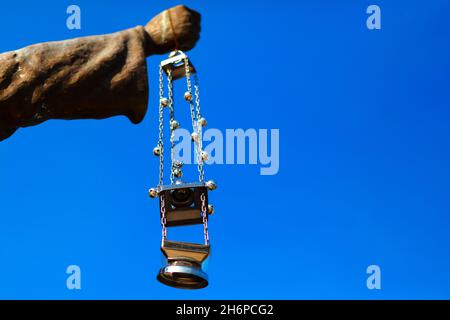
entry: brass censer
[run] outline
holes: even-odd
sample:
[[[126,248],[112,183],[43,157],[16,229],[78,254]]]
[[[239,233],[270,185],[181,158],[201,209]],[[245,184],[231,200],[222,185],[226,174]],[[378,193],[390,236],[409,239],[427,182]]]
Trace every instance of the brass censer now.
[[[159,157],[159,182],[157,187],[149,190],[150,197],[159,198],[160,218],[162,229],[162,236],[161,249],[166,261],[166,265],[160,269],[157,278],[163,284],[177,288],[192,289],[199,289],[208,286],[208,277],[203,268],[203,264],[210,254],[210,245],[208,227],[209,216],[214,212],[214,208],[208,201],[208,191],[217,189],[214,181],[204,181],[204,163],[210,155],[202,149],[202,129],[208,122],[201,116],[198,78],[196,70],[184,52],[177,50],[159,64],[159,138],[157,146],[153,149],[153,153]],[[175,140],[174,132],[181,126],[175,118],[173,81],[185,78],[187,89],[184,94],[184,99],[189,106],[192,123],[191,139],[194,144],[195,155],[198,169],[198,182],[186,183],[180,180],[183,174],[183,163],[175,158]],[[168,228],[185,226],[203,223],[204,244],[175,241],[167,240],[167,234]],[[163,138],[164,116],[164,109],[169,109],[169,114],[171,161],[170,185],[164,185],[164,143]],[[167,97],[164,96],[164,75],[167,79]],[[194,78],[193,84],[190,77]]]

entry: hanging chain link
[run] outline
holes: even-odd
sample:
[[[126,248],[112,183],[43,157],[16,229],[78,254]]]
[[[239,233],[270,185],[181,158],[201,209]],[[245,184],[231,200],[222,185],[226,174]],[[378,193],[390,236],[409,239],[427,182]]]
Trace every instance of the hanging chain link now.
[[[159,179],[158,188],[160,192],[163,185],[164,173],[164,144],[163,140],[164,122],[164,107],[168,105],[170,113],[170,134],[171,156],[171,171],[170,178],[171,184],[174,184],[175,176],[175,171],[178,163],[175,158],[175,127],[173,123],[175,115],[173,87],[173,74],[172,70],[167,70],[167,90],[168,98],[164,100],[164,84],[163,69],[160,64],[159,71],[159,95],[160,99],[159,108],[159,126],[158,147],[160,148],[159,161]],[[184,58],[184,63],[187,86],[187,93],[189,93],[190,99],[188,99],[192,124],[193,133],[198,135],[194,142],[195,155],[197,159],[199,178],[199,182],[204,182],[204,161],[202,157],[203,148],[202,141],[202,125],[199,124],[199,119],[201,119],[199,83],[197,75],[194,74],[194,99],[192,96],[192,87],[190,66],[188,58]],[[201,210],[204,233],[205,246],[210,244],[208,225],[208,209],[206,203],[206,193],[200,194],[201,206]],[[162,246],[167,238],[167,220],[164,194],[160,194],[160,208],[162,232]]]
[[[161,203],[160,207],[161,215],[162,236],[162,246],[167,237],[167,229],[166,225],[167,223],[166,212],[165,203],[165,199],[164,195],[161,195],[160,199]]]
[[[168,82],[168,96],[169,102],[170,118],[169,123],[170,129],[170,133],[171,155],[171,171],[170,178],[171,184],[174,184],[175,180],[174,169],[175,171],[175,149],[174,151],[175,145],[175,130],[171,125],[174,120],[174,116],[175,112],[174,109],[173,86],[173,77],[172,70],[169,69],[167,74]]]
[[[187,58],[185,58],[184,61],[185,70],[187,86],[187,91],[185,91],[190,93],[188,94],[191,94],[192,88],[190,76],[190,71],[189,62]],[[194,105],[192,98],[189,102],[191,118],[192,122],[193,132],[196,132],[196,121]]]
[[[204,175],[202,154],[202,134],[201,127],[198,123],[200,116],[199,112],[200,110],[200,104],[198,87],[198,83],[196,80],[195,85],[195,102],[197,106],[197,111],[195,108],[193,99],[190,99],[189,103],[193,130],[198,136],[198,140],[194,141],[194,145],[195,155],[197,160],[199,176],[199,181],[204,183]],[[184,60],[185,71],[187,84],[187,92],[192,95],[192,88],[189,61],[186,57]]]
[[[208,215],[206,205],[206,197],[204,193],[202,193],[200,197],[201,203],[202,201],[202,206],[201,208],[203,221],[204,233],[205,245],[209,245],[210,241],[209,239],[208,220]]]
[[[195,97],[196,107],[197,127],[198,133],[201,138],[199,140],[200,157],[200,161],[198,163],[199,181],[203,183],[204,181],[204,164],[203,160],[201,156],[201,151],[203,150],[202,139],[202,126],[198,124],[198,119],[202,118],[200,110],[200,97],[199,86],[198,77],[196,73],[194,76]]]
[[[164,87],[163,76],[163,70],[160,64],[159,71],[159,95],[160,99],[159,106],[159,132],[158,145],[160,149],[159,162],[160,162],[159,167],[159,178],[158,189],[162,188],[163,183],[164,167],[164,156],[163,151],[164,153],[163,136],[163,123],[164,119],[163,112],[164,107],[162,103],[162,99],[164,98],[164,92],[163,85]]]
[[[197,74],[194,74],[194,81],[195,95],[196,109],[197,115],[197,119],[199,119],[203,116],[201,116],[200,107],[200,100],[199,83]]]

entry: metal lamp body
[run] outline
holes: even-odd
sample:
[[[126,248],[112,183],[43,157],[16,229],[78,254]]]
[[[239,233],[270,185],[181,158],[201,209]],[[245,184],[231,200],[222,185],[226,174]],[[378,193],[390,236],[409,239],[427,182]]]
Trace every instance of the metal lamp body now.
[[[199,289],[208,286],[208,276],[202,269],[202,264],[208,257],[210,253],[210,245],[175,241],[171,241],[164,239],[162,243],[161,250],[167,261],[167,265],[160,269],[157,280],[166,285],[177,288],[188,289]],[[171,227],[192,225],[204,223],[203,209],[208,207],[207,197],[208,190],[204,183],[190,183],[188,184],[172,185],[162,187],[159,193],[160,205],[160,212],[165,212],[165,224],[166,227]],[[207,216],[210,214],[206,211]]]
[[[160,99],[159,110],[159,134],[158,143],[153,152],[160,159],[158,187],[149,189],[150,198],[159,198],[160,216],[162,228],[162,239],[161,250],[166,260],[167,264],[158,271],[157,280],[166,285],[177,288],[188,289],[199,289],[208,286],[208,276],[201,267],[210,254],[208,223],[208,216],[214,212],[213,206],[208,203],[208,191],[216,188],[214,181],[204,181],[204,173],[203,166],[208,157],[202,146],[201,127],[206,126],[206,121],[202,116],[200,108],[199,88],[197,75],[193,76],[195,81],[191,82],[191,75],[197,72],[185,53],[178,50],[171,53],[169,57],[160,63],[159,78]],[[195,145],[196,155],[198,162],[199,183],[185,183],[175,179],[183,177],[182,162],[176,159],[174,153],[174,143],[175,131],[180,127],[180,123],[175,119],[173,81],[185,77],[187,89],[184,93],[184,103],[189,104],[192,126],[192,140]],[[167,232],[168,228],[192,225],[203,224],[205,243],[201,244],[167,240]],[[171,165],[170,185],[163,186],[164,160],[163,135],[164,109],[169,109],[170,121],[169,121],[171,149]],[[164,96],[164,73],[167,78],[167,96]]]

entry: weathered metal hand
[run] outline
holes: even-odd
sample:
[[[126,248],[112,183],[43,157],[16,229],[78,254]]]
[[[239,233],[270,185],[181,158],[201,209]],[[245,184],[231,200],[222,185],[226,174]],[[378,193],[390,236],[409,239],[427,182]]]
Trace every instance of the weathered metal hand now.
[[[125,115],[134,123],[139,123],[146,114],[148,99],[148,85],[146,59],[149,55],[166,53],[178,49],[186,51],[194,47],[199,38],[200,28],[200,14],[183,6],[177,6],[163,12],[152,19],[145,27],[141,26],[111,34],[79,38],[65,41],[37,44],[18,50],[0,54],[0,141],[10,137],[18,128],[36,125],[50,119],[101,119],[118,115]]]
[[[192,50],[199,38],[200,32],[200,24],[201,18],[200,14],[184,6],[180,5],[165,11],[154,17],[145,27],[146,30],[152,40],[148,49],[149,54],[162,54],[171,51],[175,48],[184,51]]]

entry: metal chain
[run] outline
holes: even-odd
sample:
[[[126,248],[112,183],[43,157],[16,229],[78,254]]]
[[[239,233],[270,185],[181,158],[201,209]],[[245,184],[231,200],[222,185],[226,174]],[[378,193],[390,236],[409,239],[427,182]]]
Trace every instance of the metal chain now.
[[[160,99],[159,108],[159,136],[158,145],[160,149],[159,162],[160,160],[159,169],[159,178],[158,189],[162,188],[163,183],[164,167],[164,156],[163,151],[164,153],[163,138],[163,120],[164,122],[163,111],[164,107],[162,103],[162,99],[164,98],[163,79],[163,70],[160,64],[159,71],[159,95]]]
[[[194,75],[194,88],[195,99],[189,99],[190,110],[193,132],[198,134],[198,139],[194,141],[195,151],[198,163],[199,181],[204,183],[204,170],[203,168],[204,162],[202,158],[202,128],[198,121],[201,117],[200,106],[199,85],[197,75]],[[164,83],[163,70],[160,64],[159,71],[159,95],[160,99],[159,110],[159,128],[158,145],[160,149],[159,179],[158,189],[160,190],[163,184],[164,172],[164,149],[163,140],[164,106],[162,102],[164,95]],[[170,178],[171,184],[174,184],[176,162],[175,157],[175,137],[173,123],[175,114],[174,109],[173,86],[173,77],[172,70],[168,70],[167,75],[168,83],[167,87],[170,116],[170,132],[171,154],[171,173]],[[201,203],[201,210],[204,232],[205,246],[210,244],[208,225],[208,210],[206,204],[206,196],[203,192],[200,197]],[[165,197],[161,193],[160,198],[161,203],[160,208],[162,232],[162,246],[167,238],[167,222],[165,202]],[[190,68],[188,58],[184,58],[184,62],[187,85],[187,91],[192,96],[192,88]]]
[[[189,62],[187,58],[185,58],[184,61],[185,70],[187,86],[187,91],[185,91],[190,93],[188,94],[191,94],[192,88],[190,76],[190,73]],[[194,105],[192,99],[189,102],[191,118],[192,122],[193,132],[196,132],[196,121]]]
[[[206,197],[204,193],[202,193],[200,197],[202,204],[201,210],[202,212],[203,223],[204,231],[205,245],[209,245],[210,241],[209,238],[208,221],[208,217],[206,205]]]
[[[201,117],[200,107],[200,97],[199,88],[198,77],[195,73],[194,78],[195,96],[196,108],[196,112],[197,122],[202,116]],[[204,181],[204,166],[203,168],[204,163],[202,159],[201,158],[201,153],[200,155],[200,161],[198,163],[199,181],[203,183]],[[197,123],[197,128],[199,136],[202,137],[202,126]],[[200,153],[202,149],[203,151],[202,139],[199,139],[199,145]]]
[[[195,95],[196,109],[197,115],[197,119],[199,119],[201,118],[200,107],[200,100],[199,87],[199,83],[197,74],[194,74],[194,81]]]
[[[175,136],[174,131],[175,131],[171,124],[174,119],[174,106],[173,91],[172,70],[169,69],[167,74],[168,82],[168,97],[169,101],[170,119],[170,124],[169,122],[170,129],[170,133],[171,155],[171,171],[170,178],[171,184],[174,184],[175,180],[174,175],[175,165],[174,167],[175,161],[175,150],[174,152],[175,144]]]
[[[198,104],[197,108],[197,115],[194,105],[193,98],[189,101],[193,132],[198,133],[198,140],[194,142],[194,147],[195,153],[197,160],[199,176],[199,181],[202,182],[204,181],[204,177],[203,162],[201,154],[202,150],[202,134],[199,124],[198,126],[199,112],[199,102],[198,91],[198,87],[196,84],[195,93],[195,100]],[[187,92],[192,93],[192,89],[190,69],[188,57],[184,59],[185,70],[187,85]]]
[[[160,207],[161,217],[162,235],[162,246],[167,238],[167,229],[166,225],[167,223],[166,212],[165,203],[165,199],[164,195],[161,195],[160,198],[161,203]]]

